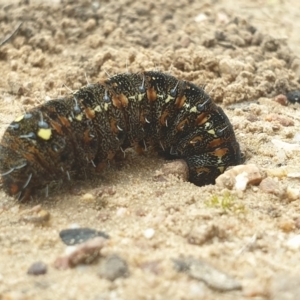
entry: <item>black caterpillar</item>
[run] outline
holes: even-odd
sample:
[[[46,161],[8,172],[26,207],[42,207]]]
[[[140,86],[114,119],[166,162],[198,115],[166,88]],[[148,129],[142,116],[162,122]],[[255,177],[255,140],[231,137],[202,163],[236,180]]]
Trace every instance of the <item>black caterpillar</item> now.
[[[34,190],[47,187],[50,182],[78,177],[84,177],[87,170],[92,169],[100,172],[107,163],[114,158],[115,154],[132,146],[138,149],[144,149],[150,146],[164,155],[182,159],[187,163],[190,181],[200,186],[214,183],[216,177],[231,165],[238,165],[241,161],[240,148],[229,120],[221,108],[216,105],[202,89],[189,82],[179,80],[172,76],[158,72],[145,72],[141,74],[119,74],[100,83],[90,84],[62,99],[52,100],[27,112],[13,121],[6,130],[0,144],[0,168],[4,191],[21,199],[27,199]]]

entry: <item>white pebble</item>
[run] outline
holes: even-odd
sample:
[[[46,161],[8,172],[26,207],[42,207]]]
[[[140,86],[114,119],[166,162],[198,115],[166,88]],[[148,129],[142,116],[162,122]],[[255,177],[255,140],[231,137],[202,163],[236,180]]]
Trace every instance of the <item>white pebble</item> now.
[[[299,178],[300,176],[300,172],[289,172],[288,174],[287,172],[287,177],[292,178]]]
[[[116,215],[120,217],[125,215],[127,212],[127,208],[121,207],[117,209],[116,214]]]
[[[237,175],[235,178],[235,188],[238,190],[244,191],[246,189],[248,181],[248,174],[246,172],[242,172],[242,173]]]
[[[288,240],[286,244],[288,248],[295,250],[298,250],[300,247],[300,235],[297,235],[293,237]]]
[[[65,255],[70,255],[76,251],[77,247],[76,245],[71,245],[73,246],[67,246],[65,249]]]
[[[195,22],[202,22],[206,20],[207,20],[207,15],[203,13],[198,14],[195,18]]]
[[[80,225],[77,223],[72,223],[67,227],[72,229],[79,228],[80,228]]]
[[[256,185],[260,183],[262,179],[262,176],[259,169],[256,165],[252,164],[247,164],[249,165],[242,165],[236,166],[228,170],[227,170],[216,179],[216,185],[220,187],[231,189],[235,188],[235,189],[239,191],[243,191],[246,189],[247,185],[251,185],[255,184]]]
[[[143,233],[145,238],[150,239],[154,236],[155,232],[156,231],[152,228],[150,228],[146,229]]]

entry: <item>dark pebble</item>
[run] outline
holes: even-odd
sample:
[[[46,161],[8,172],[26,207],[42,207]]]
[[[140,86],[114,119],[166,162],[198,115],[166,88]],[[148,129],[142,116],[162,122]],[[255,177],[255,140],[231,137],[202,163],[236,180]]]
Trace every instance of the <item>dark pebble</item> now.
[[[36,276],[38,275],[42,275],[47,273],[47,265],[45,263],[41,262],[36,262],[32,264],[29,268],[27,272],[27,274]]]
[[[287,96],[288,101],[292,103],[299,103],[300,105],[300,90],[296,90],[294,91],[288,92],[286,96]]]
[[[90,239],[97,237],[102,237],[106,239],[109,239],[109,237],[106,233],[92,229],[88,228],[74,228],[72,229],[67,229],[60,231],[59,235],[63,242],[67,245],[73,245],[82,243]]]

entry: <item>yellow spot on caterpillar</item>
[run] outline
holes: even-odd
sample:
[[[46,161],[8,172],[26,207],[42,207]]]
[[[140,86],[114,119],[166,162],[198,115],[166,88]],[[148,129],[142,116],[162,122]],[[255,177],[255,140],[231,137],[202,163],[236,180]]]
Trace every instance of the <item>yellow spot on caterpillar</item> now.
[[[145,93],[139,93],[138,96],[138,101],[140,102],[144,97]]]
[[[222,157],[218,157],[218,161],[217,164],[222,164],[222,161],[223,163]]]
[[[40,128],[38,131],[37,135],[42,139],[45,140],[49,140],[51,136],[52,132],[50,128],[44,129],[46,128]]]
[[[191,108],[190,110],[191,114],[193,112],[197,112],[197,110],[196,106],[195,106]]]
[[[166,98],[165,103],[167,103],[174,99],[174,97],[173,97],[169,95],[168,94],[167,100]]]
[[[71,116],[69,116],[68,119],[71,123],[73,120]]]
[[[206,122],[204,126],[206,130],[207,129],[211,127],[211,123],[210,122]]]
[[[20,122],[24,117],[24,115],[22,115],[18,117],[13,121],[16,122]]]
[[[102,110],[100,106],[101,105],[97,105],[94,109],[94,111],[99,112],[103,111]]]
[[[78,121],[82,121],[83,114],[82,113],[77,115],[76,114],[75,119]]]
[[[108,103],[105,103],[104,106],[104,110],[107,111],[108,109]]]
[[[225,167],[224,166],[222,166],[218,167],[218,168],[221,174],[222,172],[223,174]]]
[[[213,129],[209,130],[207,132],[212,135],[215,135],[215,130]]]

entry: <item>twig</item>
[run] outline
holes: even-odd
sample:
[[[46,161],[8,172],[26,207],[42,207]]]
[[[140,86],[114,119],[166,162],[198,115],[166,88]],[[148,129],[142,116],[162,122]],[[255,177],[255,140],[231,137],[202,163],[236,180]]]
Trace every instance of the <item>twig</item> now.
[[[4,45],[6,43],[16,35],[20,28],[23,23],[22,21],[17,27],[12,33],[13,34],[11,34],[5,39],[0,43],[0,47]]]

